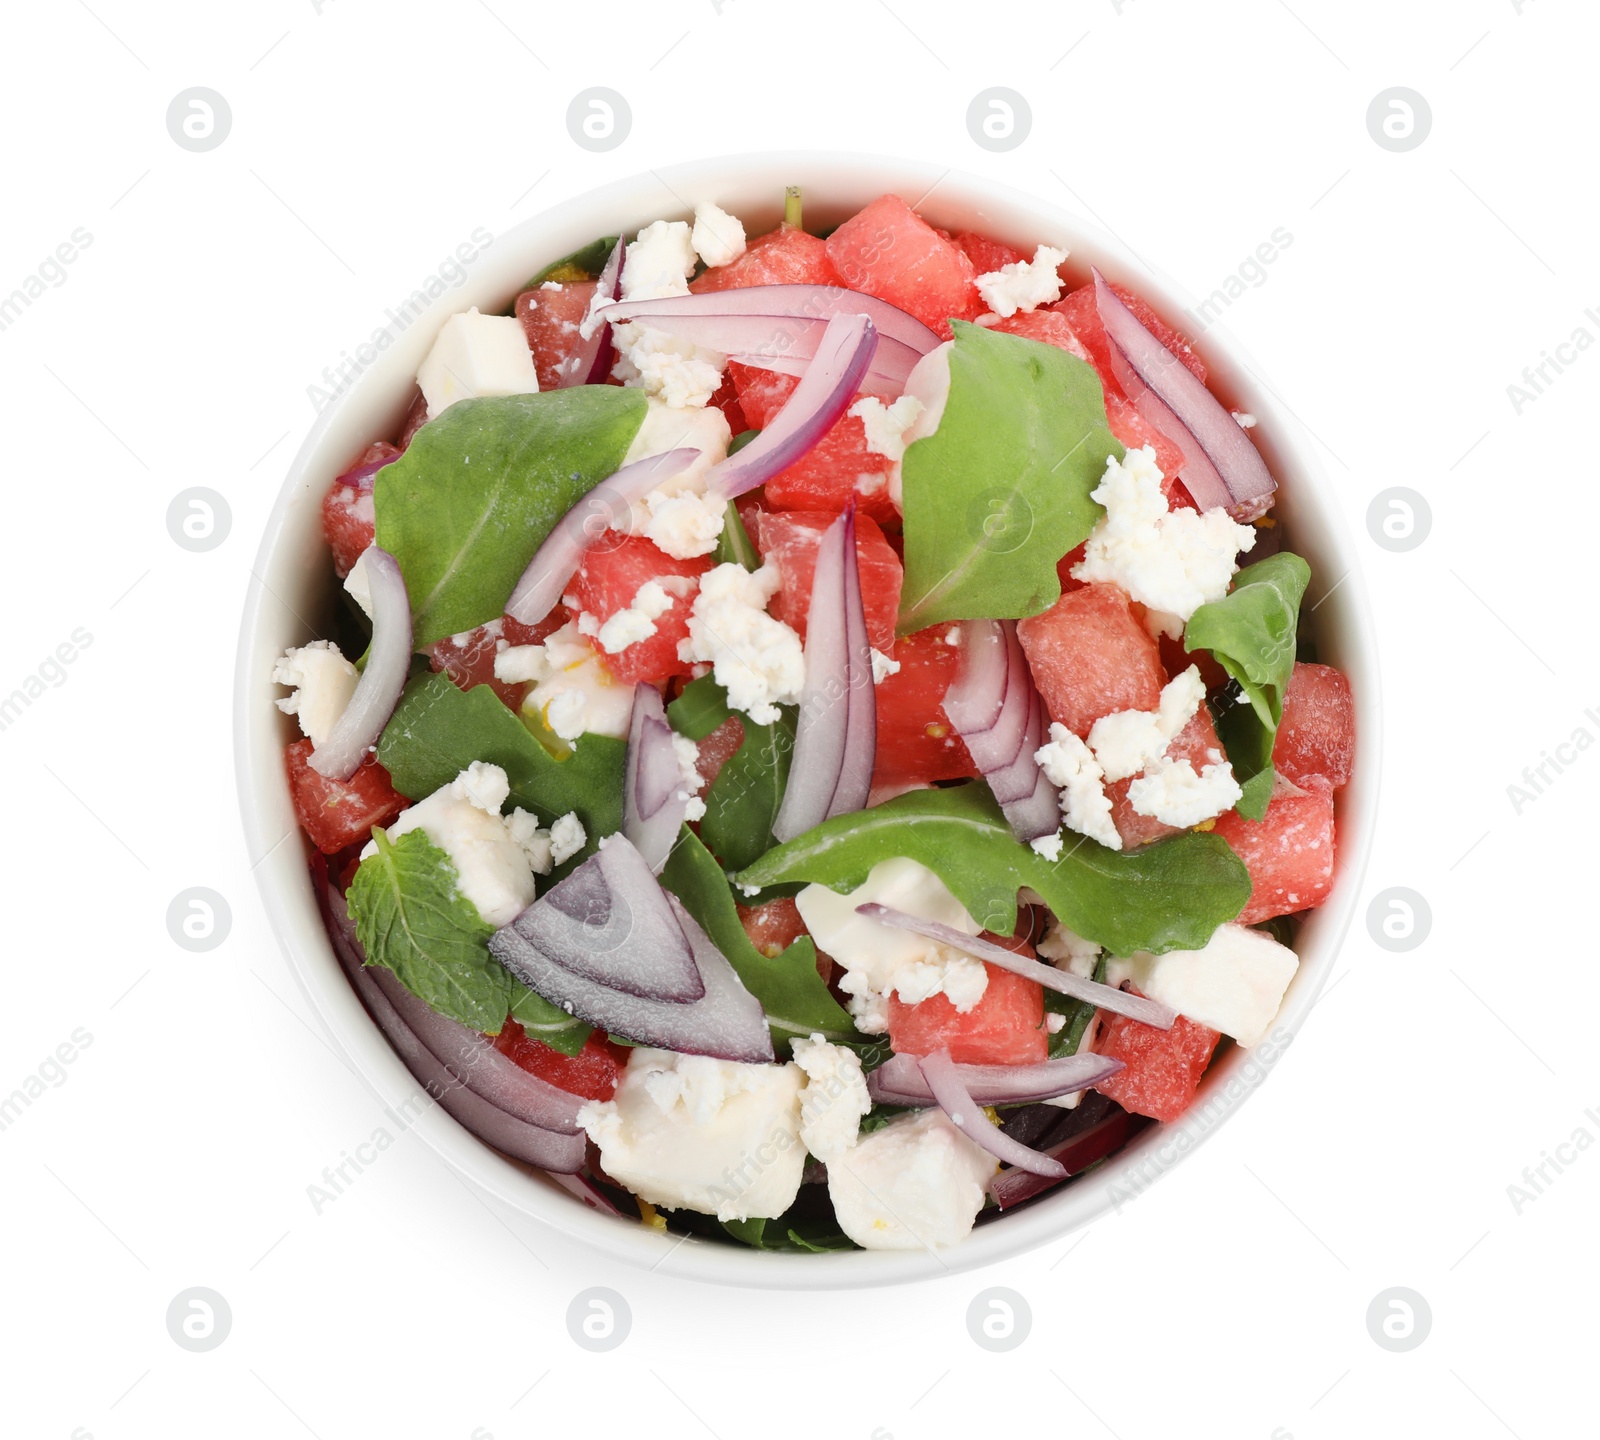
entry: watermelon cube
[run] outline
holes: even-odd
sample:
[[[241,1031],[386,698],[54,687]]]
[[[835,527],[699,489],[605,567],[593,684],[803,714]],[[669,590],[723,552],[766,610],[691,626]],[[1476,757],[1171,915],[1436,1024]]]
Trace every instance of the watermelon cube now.
[[[954,730],[942,708],[943,697],[959,673],[959,651],[948,639],[957,633],[955,625],[941,625],[898,638],[892,656],[901,668],[876,686],[876,753],[872,783],[874,788],[898,788],[914,784],[973,777],[978,773],[965,743]]]
[[[502,635],[497,627],[480,626],[469,632],[445,638],[428,647],[426,651],[432,669],[437,673],[444,673],[460,689],[467,691],[482,683],[490,685],[498,697],[513,711],[517,711],[530,686],[526,684],[507,684],[496,679],[494,671],[495,660]]]
[[[1281,915],[1293,914],[1322,905],[1333,888],[1335,866],[1335,820],[1332,783],[1322,775],[1307,775],[1298,785],[1279,774],[1264,818],[1258,823],[1231,811],[1218,819],[1215,828],[1245,863],[1252,883],[1252,894],[1237,922],[1248,925]]]
[[[957,1064],[1028,1064],[1042,1062],[1048,1055],[1048,1036],[1044,1027],[1043,990],[1036,982],[987,963],[988,984],[976,1007],[962,1014],[943,993],[910,1005],[891,995],[888,1006],[890,1048],[901,1054],[926,1055],[946,1047]]]
[[[697,293],[762,285],[805,284],[837,286],[843,284],[830,259],[826,242],[798,228],[784,225],[750,241],[745,253],[730,264],[709,269],[690,284],[691,291]]]
[[[376,470],[402,453],[396,446],[380,441],[368,447],[352,466],[332,482],[321,503],[321,519],[325,537],[332,551],[336,573],[343,579],[361,555],[375,540],[375,514],[372,495]]]
[[[373,827],[391,824],[410,802],[394,790],[387,770],[369,755],[348,782],[330,779],[309,767],[313,746],[309,739],[300,739],[286,747],[285,762],[292,800],[301,826],[320,851],[330,855],[370,838]]]
[[[521,1068],[570,1094],[593,1100],[609,1100],[615,1092],[619,1070],[630,1052],[609,1042],[601,1031],[592,1032],[576,1055],[569,1056],[528,1035],[520,1022],[508,1018],[499,1033],[492,1038],[496,1048]]]
[[[1327,665],[1296,663],[1285,692],[1283,714],[1273,750],[1273,762],[1277,772],[1302,785],[1312,776],[1325,776],[1336,789],[1347,783],[1352,770],[1355,740],[1354,708],[1349,683],[1341,671]]]
[[[1155,710],[1166,678],[1155,643],[1138,617],[1127,594],[1114,584],[1086,584],[1062,596],[1048,611],[1018,621],[1018,636],[1051,718],[1083,738],[1097,719],[1119,710]]]
[[[715,782],[722,768],[742,746],[746,737],[743,723],[737,715],[731,715],[697,743],[697,770],[703,781],[700,793],[706,794]]]
[[[1127,850],[1179,833],[1178,829],[1134,810],[1128,794],[1136,776],[1106,784],[1106,792],[1112,803],[1112,819]],[[1188,761],[1198,773],[1208,764],[1222,758],[1223,750],[1208,706],[1202,703],[1196,714],[1169,744],[1167,754],[1171,759]]]
[[[951,336],[950,318],[973,319],[984,310],[973,283],[977,272],[964,250],[923,221],[900,196],[889,194],[874,201],[837,228],[826,242],[828,256],[846,286],[878,297],[915,316],[946,339]]]
[[[607,670],[624,683],[655,682],[690,673],[692,666],[679,658],[678,645],[688,637],[688,625],[699,577],[713,566],[709,556],[680,560],[667,555],[646,537],[609,533],[586,552],[567,593],[566,604],[579,612],[579,629],[591,634]],[[602,626],[620,611],[634,607],[642,586],[654,581],[666,594],[669,607],[653,618],[654,632],[615,651],[607,650]]]
[[[551,282],[520,294],[515,303],[515,312],[522,325],[534,362],[540,391],[547,391],[561,388],[563,366],[583,343],[578,328],[587,314],[597,286],[595,281],[576,281],[563,284]]]
[[[981,275],[998,271],[1008,264],[1024,262],[1030,259],[1030,255],[1003,243],[974,232],[957,232],[952,238],[971,260],[976,274]]]
[[[1088,363],[1093,363],[1088,352],[1064,317],[1051,309],[1040,309],[1032,311],[1020,311],[1007,318],[997,319],[987,328],[1048,344],[1072,354]]]
[[[805,635],[818,548],[823,534],[838,518],[832,513],[798,512],[762,512],[758,518],[756,544],[764,559],[777,567],[783,582],[769,605],[769,614],[791,627],[803,639]],[[871,645],[886,655],[893,653],[903,571],[901,561],[874,520],[864,515],[856,516],[856,551],[865,618]]]
[[[1212,1055],[1221,1038],[1220,1033],[1180,1016],[1170,1030],[1162,1030],[1129,1018],[1100,1011],[1101,1026],[1093,1046],[1096,1053],[1123,1061],[1124,1069],[1093,1087],[1127,1111],[1168,1123],[1179,1119],[1191,1104]]]

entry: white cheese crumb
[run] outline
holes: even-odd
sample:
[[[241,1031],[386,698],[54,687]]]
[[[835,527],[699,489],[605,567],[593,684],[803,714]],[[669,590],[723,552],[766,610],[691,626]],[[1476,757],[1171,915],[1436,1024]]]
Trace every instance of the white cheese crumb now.
[[[499,816],[510,791],[508,776],[502,767],[484,762],[474,761],[452,781],[451,789],[453,794],[491,815]]]
[[[342,716],[355,690],[359,677],[355,666],[345,659],[334,642],[318,640],[301,647],[290,649],[276,662],[272,677],[274,683],[295,687],[294,693],[275,702],[282,712],[296,716],[302,733],[319,747]]]
[[[1111,803],[1104,790],[1102,769],[1088,746],[1074,733],[1056,722],[1050,728],[1050,741],[1034,753],[1048,780],[1060,789],[1060,803],[1066,826],[1114,850],[1122,849],[1121,838],[1112,819]]]
[[[906,435],[923,413],[923,402],[908,393],[886,406],[882,400],[871,396],[865,396],[855,402],[847,413],[862,420],[867,450],[898,462],[903,460],[908,443]]]
[[[656,621],[673,606],[673,598],[658,582],[651,580],[643,583],[635,594],[632,605],[615,612],[597,629],[596,636],[601,648],[608,654],[615,654],[654,635],[657,629]]]
[[[1056,269],[1067,257],[1068,251],[1041,244],[1037,248],[1032,260],[1005,264],[1000,270],[977,276],[975,283],[980,295],[993,312],[1004,319],[1020,311],[1031,311],[1041,304],[1054,302],[1061,297],[1062,283]]]
[[[807,1077],[800,1093],[800,1137],[808,1152],[826,1164],[857,1145],[860,1120],[872,1107],[859,1056],[848,1048],[827,1042],[819,1033],[792,1041],[793,1059]]]
[[[704,407],[720,385],[727,356],[638,322],[615,324],[612,333],[617,352],[612,377],[631,387],[644,389],[646,395],[676,409]]]
[[[1137,813],[1155,818],[1162,823],[1181,828],[1191,827],[1233,808],[1243,796],[1229,762],[1214,748],[1208,755],[1208,762],[1198,773],[1189,760],[1163,757],[1153,762],[1129,787],[1129,802]]]
[[[497,679],[504,668],[508,674],[519,674],[539,669],[538,682],[523,702],[524,711],[541,716],[545,724],[560,738],[571,742],[587,732],[623,738],[628,734],[634,687],[617,682],[606,668],[597,651],[581,633],[576,622],[570,622],[550,636],[541,648],[545,656],[538,664],[507,661],[521,650],[536,647],[513,647],[496,655]]]
[[[1257,426],[1258,420],[1254,414],[1247,412],[1235,411],[1231,414],[1242,429],[1249,430]]]
[[[550,830],[551,857],[554,864],[559,865],[580,852],[587,844],[587,835],[584,826],[575,812],[569,812],[556,820]]]
[[[706,805],[703,799],[698,798],[698,792],[705,786],[705,778],[698,769],[699,750],[697,744],[686,736],[674,734],[672,738],[682,784],[674,798],[686,801],[685,820],[691,822],[703,819],[706,812]]]
[[[553,866],[550,831],[539,827],[537,817],[519,806],[505,820],[507,832],[525,855],[534,874],[542,876],[549,874]]]
[[[1193,719],[1205,697],[1205,687],[1197,666],[1192,665],[1163,687],[1157,711],[1118,711],[1101,718],[1091,727],[1087,741],[1107,780],[1113,782],[1135,775],[1166,754],[1169,744]]]
[[[873,647],[871,655],[874,683],[879,685],[888,677],[898,673],[901,669],[901,662],[894,660]]]
[[[752,573],[732,562],[713,567],[703,578],[691,612],[688,637],[679,645],[679,657],[686,662],[710,662],[717,682],[728,692],[729,705],[748,714],[756,724],[773,724],[779,717],[778,704],[797,702],[805,677],[803,647],[795,631],[766,614],[766,606],[781,584],[780,572],[770,564]]]
[[[728,265],[746,252],[746,235],[742,222],[712,202],[702,201],[695,206],[691,241],[693,249],[707,266],[713,268]]]
[[[1052,922],[1046,934],[1039,942],[1036,948],[1039,956],[1082,978],[1091,978],[1102,951],[1101,946],[1080,936],[1058,920]]]
[[[621,276],[621,295],[624,300],[656,299],[688,293],[687,279],[695,272],[696,258],[689,224],[681,221],[656,221],[638,232],[634,240],[626,246]]]

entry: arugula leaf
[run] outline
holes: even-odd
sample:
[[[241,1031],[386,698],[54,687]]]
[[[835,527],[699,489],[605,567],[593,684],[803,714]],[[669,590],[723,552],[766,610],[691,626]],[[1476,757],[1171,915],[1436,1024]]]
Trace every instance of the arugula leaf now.
[[[419,430],[404,455],[378,472],[374,488],[377,543],[395,556],[406,579],[418,649],[499,617],[515,585],[549,531],[576,501],[619,467],[646,411],[642,392],[618,386],[579,386],[547,393],[461,400]]]
[[[1299,607],[1311,577],[1308,562],[1291,552],[1282,551],[1238,572],[1229,594],[1196,610],[1186,626],[1185,643],[1189,649],[1208,649],[1241,689],[1239,703],[1225,707],[1217,718],[1219,733],[1244,794],[1236,809],[1247,818],[1259,820],[1264,816],[1273,785],[1272,748],[1282,713],[1283,695],[1295,665]]]
[[[508,1009],[510,1016],[521,1024],[531,1037],[567,1056],[577,1055],[592,1032],[591,1027],[534,992],[511,976],[512,988]]]
[[[897,856],[911,858],[933,870],[982,927],[1008,935],[1015,925],[1019,889],[1032,888],[1065,925],[1115,954],[1203,947],[1218,925],[1234,918],[1250,897],[1251,885],[1245,866],[1219,836],[1188,832],[1129,853],[1114,852],[1083,838],[1052,863],[1016,839],[985,783],[975,783],[907,794],[863,812],[835,818],[768,853],[732,877],[740,885],[761,885],[804,879],[846,892],[860,885],[877,862]]]
[[[483,1033],[499,1033],[508,1012],[512,979],[486,947],[493,930],[458,889],[458,874],[448,855],[420,829],[408,831],[392,843],[382,829],[373,830],[378,853],[360,863],[346,899],[368,962],[388,967],[410,992],[435,1010]]]
[[[675,731],[698,743],[735,713],[727,703],[726,692],[710,674],[689,683],[675,700],[667,706],[668,721]]]
[[[618,236],[605,236],[597,239],[543,268],[523,286],[524,290],[535,288],[548,280],[563,284],[597,279],[616,245]]]
[[[790,770],[797,720],[797,708],[783,705],[778,721],[764,727],[743,716],[745,737],[739,749],[724,764],[704,798],[707,809],[699,829],[702,840],[728,869],[738,869],[752,863],[776,843],[771,830],[781,805]]]
[[[571,810],[577,812],[589,839],[583,855],[592,854],[600,839],[620,829],[626,743],[606,736],[585,735],[567,758],[555,759],[486,684],[463,692],[442,673],[413,677],[379,741],[378,756],[398,791],[415,801],[449,783],[474,760],[497,764],[506,771],[511,789],[510,803],[536,814],[546,827]]]
[[[727,453],[731,456],[755,440],[761,433],[759,429],[750,428],[741,432],[730,441]]]
[[[1066,1022],[1061,1030],[1049,1036],[1048,1058],[1053,1059],[1076,1054],[1090,1022],[1095,1016],[1097,1007],[1087,1001],[1075,999],[1053,990],[1045,990],[1044,1003],[1046,1014],[1057,1013],[1066,1016]],[[1103,984],[1107,966],[1106,957],[1102,955],[1096,965],[1092,978]]]
[[[735,563],[752,572],[760,568],[761,558],[750,538],[746,528],[734,502],[729,500],[726,510],[724,525],[712,558],[716,564]]]
[[[735,1239],[754,1248],[767,1251],[823,1253],[859,1248],[839,1230],[838,1224],[815,1220],[798,1220],[787,1226],[782,1217],[776,1220],[760,1218],[719,1222],[726,1233]],[[766,1234],[769,1226],[779,1231],[777,1236]]]
[[[706,846],[685,826],[660,878],[663,885],[674,893],[733,967],[744,985],[762,1005],[775,1043],[820,1031],[830,1041],[844,1043],[861,1040],[848,1013],[835,1001],[817,971],[815,946],[807,936],[798,939],[774,958],[757,951],[743,928],[727,878]]]
[[[949,398],[936,431],[909,446],[903,464],[905,566],[898,631],[903,635],[952,619],[1024,617],[1047,609],[1060,595],[1057,561],[1085,539],[1104,510],[1089,496],[1102,477],[1108,457],[1124,451],[1108,429],[1102,387],[1091,365],[1052,346],[953,320]]]

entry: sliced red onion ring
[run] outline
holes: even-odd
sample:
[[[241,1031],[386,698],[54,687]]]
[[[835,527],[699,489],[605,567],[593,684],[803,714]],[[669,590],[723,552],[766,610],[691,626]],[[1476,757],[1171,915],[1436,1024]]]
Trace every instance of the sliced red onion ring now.
[[[642,855],[625,835],[612,835],[598,851],[526,909],[512,923],[518,934],[553,964],[586,982],[649,1000],[680,1003],[700,1000],[707,993],[688,939],[676,922],[667,897]],[[531,986],[547,999],[560,1000],[537,986]]]
[[[310,767],[329,779],[344,781],[350,778],[379,739],[400,698],[406,682],[412,654],[413,630],[409,599],[399,565],[392,555],[374,545],[363,552],[364,572],[370,585],[373,623],[371,643],[365,667],[345,711],[309,759]]]
[[[1128,1138],[1131,1123],[1128,1114],[1119,1108],[1099,1122],[1043,1152],[1060,1165],[1067,1176],[1081,1172],[1119,1148]],[[1050,1188],[1064,1177],[1046,1178],[1019,1168],[1001,1173],[991,1182],[990,1193],[1003,1211]]]
[[[650,493],[657,485],[688,468],[701,451],[685,446],[627,464],[587,492],[560,520],[538,548],[507,603],[504,613],[526,625],[537,625],[559,602],[588,549],[628,512],[630,506]]]
[[[1067,1172],[1060,1162],[1041,1154],[1006,1135],[989,1118],[967,1089],[947,1049],[941,1049],[918,1060],[919,1069],[936,1102],[968,1138],[1002,1162],[1042,1177],[1065,1178]]]
[[[604,383],[611,369],[614,350],[611,324],[602,317],[593,327],[593,333],[586,336],[580,325],[579,342],[573,353],[560,363],[558,388],[569,388],[579,385]],[[624,253],[624,241],[619,238],[598,277],[590,314],[594,305],[613,301],[617,298]]]
[[[623,832],[655,875],[660,875],[678,838],[687,811],[688,799],[671,728],[668,724],[661,694],[653,685],[641,683],[636,686],[628,743],[624,783]]]
[[[595,983],[553,963],[518,931],[523,917],[497,932],[489,941],[490,949],[512,974],[547,999],[593,1025],[642,1044],[749,1064],[775,1060],[770,1033],[760,1004],[743,985],[729,963],[673,895],[666,894],[672,917],[690,944],[705,991],[703,998],[683,1004],[646,998]],[[620,841],[612,839],[607,850]]]
[[[1142,416],[1183,450],[1182,482],[1203,512],[1221,505],[1240,521],[1257,518],[1270,507],[1276,484],[1258,450],[1227,408],[1143,325],[1095,269],[1096,309],[1109,337],[1112,371]]]
[[[876,749],[876,706],[870,649],[861,594],[852,505],[824,532],[817,553],[805,642],[805,674],[789,780],[772,830],[776,839],[787,842],[833,816],[861,811],[867,804]]]
[[[1159,1002],[1078,976],[1013,951],[980,936],[973,936],[937,921],[931,921],[873,902],[857,906],[855,912],[883,924],[916,933],[1032,980],[1046,988],[1160,1029],[1171,1029],[1178,1013]]]
[[[1025,842],[1059,831],[1062,821],[1059,790],[1049,779],[1034,757],[1046,740],[1049,720],[1042,698],[1035,696],[1029,722],[1017,760],[1004,776],[998,774],[988,778],[992,788],[997,782],[1009,786],[1014,771],[1024,778],[1031,778],[1032,789],[1017,799],[1001,801],[1002,809],[1017,838]]]
[[[1051,1099],[1095,1085],[1124,1068],[1123,1061],[1089,1052],[1027,1065],[954,1065],[955,1072],[978,1105],[1026,1104]],[[926,1107],[937,1102],[923,1074],[917,1056],[897,1053],[867,1076],[868,1093],[876,1103]]]
[[[586,1143],[583,1133],[562,1134],[530,1123],[502,1109],[461,1082],[407,1024],[375,977],[374,968],[366,965],[342,896],[323,876],[314,882],[325,923],[339,960],[362,1003],[423,1089],[466,1129],[505,1154],[552,1172],[577,1172],[585,1161]]]
[[[840,314],[830,319],[813,358],[797,386],[765,429],[750,443],[712,468],[707,477],[707,493],[731,500],[761,484],[810,452],[852,404],[878,344],[878,332],[866,313]]]

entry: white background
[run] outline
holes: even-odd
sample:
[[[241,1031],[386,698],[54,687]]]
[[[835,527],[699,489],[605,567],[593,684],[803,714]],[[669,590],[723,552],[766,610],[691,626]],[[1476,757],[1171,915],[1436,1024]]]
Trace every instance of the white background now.
[[[1600,708],[1592,656],[1596,465],[1588,444],[1600,356],[1589,351],[1519,416],[1505,388],[1600,306],[1593,175],[1595,14],[1574,0],[1227,0],[1014,0],[1005,7],[838,0],[430,6],[357,0],[231,6],[98,0],[8,8],[0,112],[8,135],[0,296],[82,225],[93,243],[0,338],[7,504],[0,693],[19,685],[80,625],[94,642],[0,738],[9,884],[0,1094],[18,1084],[79,1026],[93,1042],[0,1139],[5,1215],[0,1431],[31,1437],[701,1435],[952,1436],[1021,1426],[1090,1437],[1567,1436],[1587,1428],[1600,1153],[1587,1149],[1518,1213],[1506,1188],[1580,1126],[1599,1139],[1590,835],[1600,764],[1591,750],[1518,815],[1505,787]],[[1210,292],[1280,225],[1294,241],[1226,319],[1325,447],[1378,603],[1387,712],[1383,818],[1366,894],[1406,885],[1431,902],[1432,934],[1407,955],[1379,949],[1358,919],[1325,1002],[1263,1088],[1209,1145],[1123,1212],[1022,1262],[900,1291],[783,1297],[698,1287],[604,1263],[472,1192],[407,1136],[318,1216],[306,1188],[379,1123],[377,1104],[323,1043],[272,939],[245,860],[233,793],[229,703],[236,625],[261,524],[312,413],[306,389],[477,225],[496,231],[605,180],[709,153],[810,145],[881,152],[993,174],[1091,216],[1196,295]],[[1034,1330],[1020,1349],[994,1356],[968,1339],[967,1303],[989,1284],[1027,1296]],[[628,1342],[597,1356],[568,1339],[566,1304],[591,1284],[621,1291],[634,1314]],[[1425,494],[1434,518],[1425,544],[1397,555],[1364,538],[1371,497],[1396,484]],[[567,102],[592,84],[623,92],[634,114],[627,143],[596,156],[568,137]],[[1033,133],[1007,155],[980,150],[964,125],[969,99],[996,84],[1029,98]],[[234,928],[220,949],[191,955],[167,937],[167,903],[191,885],[226,896]],[[234,1321],[220,1349],[189,1354],[167,1335],[168,1301],[196,1284],[225,1295]],[[233,130],[217,150],[190,154],[167,135],[168,101],[197,84],[228,98]],[[1419,1349],[1393,1355],[1368,1336],[1368,1302],[1397,1284],[1427,1297],[1433,1328]],[[199,556],[168,538],[167,503],[195,484],[228,497],[231,538]],[[1401,84],[1427,97],[1433,130],[1407,154],[1376,145],[1364,117],[1374,95]]]

